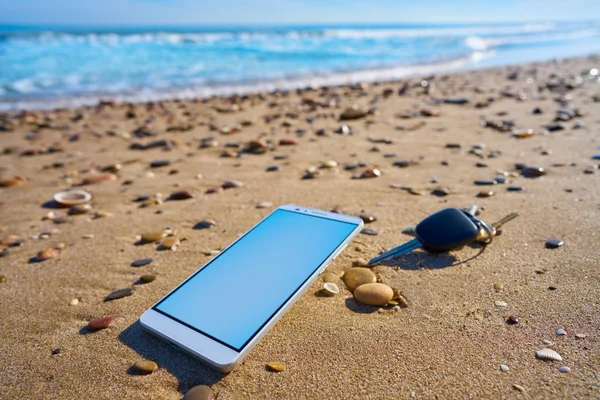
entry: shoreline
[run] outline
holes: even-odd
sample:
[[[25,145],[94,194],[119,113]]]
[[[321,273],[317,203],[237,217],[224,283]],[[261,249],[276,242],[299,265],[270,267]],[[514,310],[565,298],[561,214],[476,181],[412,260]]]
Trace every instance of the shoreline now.
[[[558,57],[526,62],[493,63],[482,67],[476,64],[496,56],[494,50],[481,50],[467,56],[431,64],[422,64],[344,72],[332,74],[300,77],[291,77],[286,79],[238,84],[225,84],[146,92],[142,91],[136,93],[81,96],[47,99],[33,99],[7,102],[0,101],[0,113],[27,111],[51,111],[67,109],[92,108],[104,102],[114,102],[121,105],[128,104],[138,105],[151,102],[176,101],[201,101],[216,98],[226,99],[239,96],[268,95],[274,92],[298,91],[327,88],[336,88],[363,83],[384,85],[421,76],[454,74],[475,71],[484,71],[497,68],[518,67],[542,63],[594,58],[599,56],[600,52],[572,57]]]
[[[598,373],[600,369],[600,278],[598,245],[600,184],[599,55],[477,70],[373,84],[360,84],[187,101],[103,105],[62,110],[0,113],[0,286],[0,398],[94,399],[135,398],[179,399],[196,385],[209,385],[216,399],[297,398],[391,399],[406,398],[599,398]],[[339,279],[351,268],[413,238],[401,232],[443,208],[483,207],[479,218],[489,224],[517,211],[522,215],[506,224],[490,246],[470,245],[450,253],[432,254],[419,250],[371,269],[379,280],[402,293],[403,307],[361,305],[341,280],[337,296],[320,296],[323,280],[319,279],[230,374],[221,374],[142,330],[138,320],[142,313],[282,203],[364,217],[371,232],[359,235],[326,270]],[[92,195],[87,207],[64,208],[52,201],[55,193],[74,187]],[[139,241],[141,235],[162,237],[166,227],[178,240],[177,250]],[[560,353],[562,361],[540,360],[535,354],[545,347]],[[134,365],[144,359],[157,363],[148,376],[137,373]],[[222,292],[241,300],[254,294],[252,281],[242,293]],[[103,319],[108,328],[90,332],[89,322]],[[270,372],[266,366],[273,361],[285,365],[284,372]],[[563,243],[556,249],[546,243],[555,238]]]

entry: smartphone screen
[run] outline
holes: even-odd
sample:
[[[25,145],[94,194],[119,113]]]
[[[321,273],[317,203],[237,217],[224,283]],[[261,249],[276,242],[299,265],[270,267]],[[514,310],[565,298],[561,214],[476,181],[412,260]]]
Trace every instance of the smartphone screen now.
[[[260,330],[300,288],[318,268],[356,228],[356,224],[300,213],[278,209],[234,244],[196,273],[160,302],[153,309],[237,351],[241,351]]]

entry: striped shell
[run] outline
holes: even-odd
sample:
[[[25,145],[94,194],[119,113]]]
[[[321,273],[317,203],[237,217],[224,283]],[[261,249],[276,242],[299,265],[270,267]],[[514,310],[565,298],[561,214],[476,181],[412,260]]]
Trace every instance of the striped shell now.
[[[558,361],[562,361],[562,357],[555,351],[551,349],[545,348],[536,352],[536,357],[540,359]]]

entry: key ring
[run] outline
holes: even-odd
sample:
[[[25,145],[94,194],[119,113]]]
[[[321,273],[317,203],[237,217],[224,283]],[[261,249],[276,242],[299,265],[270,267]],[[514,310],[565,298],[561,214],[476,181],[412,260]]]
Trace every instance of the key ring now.
[[[484,222],[476,217],[470,213],[466,211],[463,211],[469,218],[472,222],[480,228],[481,228],[485,231],[487,235],[487,240],[483,243],[486,245],[492,243],[494,236],[493,230]]]

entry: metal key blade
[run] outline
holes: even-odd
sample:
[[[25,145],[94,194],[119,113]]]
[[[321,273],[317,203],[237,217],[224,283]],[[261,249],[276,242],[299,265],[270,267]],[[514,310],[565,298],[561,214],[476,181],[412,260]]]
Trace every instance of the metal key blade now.
[[[518,212],[514,212],[504,217],[491,225],[489,226],[493,229],[498,229],[508,222],[509,222],[518,217],[522,213]]]
[[[370,265],[374,266],[383,261],[389,259],[397,257],[404,254],[407,254],[420,247],[422,247],[422,243],[417,239],[414,239],[402,245],[388,251],[384,253],[379,256],[372,259],[369,262]]]

